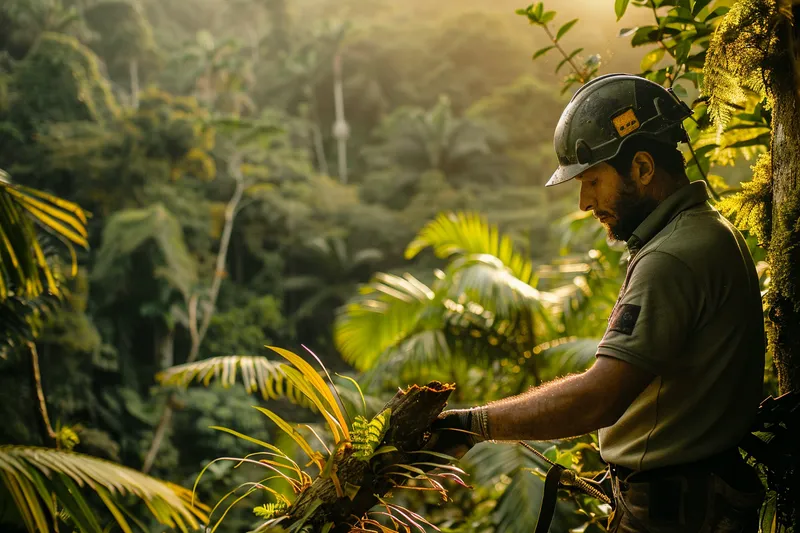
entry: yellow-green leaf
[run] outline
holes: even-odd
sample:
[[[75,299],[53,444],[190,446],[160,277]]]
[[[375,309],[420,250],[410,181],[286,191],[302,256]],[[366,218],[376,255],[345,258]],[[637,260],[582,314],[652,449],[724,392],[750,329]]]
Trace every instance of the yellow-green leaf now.
[[[664,58],[665,52],[663,48],[656,48],[644,56],[640,64],[640,67],[643,72],[649,70],[660,61]]]

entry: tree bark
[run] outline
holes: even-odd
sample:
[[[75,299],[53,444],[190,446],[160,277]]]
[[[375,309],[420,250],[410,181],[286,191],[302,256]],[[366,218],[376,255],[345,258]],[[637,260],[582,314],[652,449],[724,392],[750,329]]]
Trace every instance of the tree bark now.
[[[800,191],[798,185],[800,174],[800,153],[798,149],[800,138],[800,36],[797,23],[800,19],[800,0],[777,0],[784,13],[791,11],[794,21],[784,20],[778,29],[783,55],[770,70],[771,91],[774,98],[771,151],[772,171],[772,227],[768,253],[772,281],[768,298],[769,307],[768,336],[781,394],[791,391],[800,391]],[[790,520],[795,531],[800,531],[800,479],[795,471],[785,500],[789,503]]]
[[[317,501],[321,502],[311,513],[305,523],[314,531],[319,531],[328,521],[336,524],[332,532],[345,533],[379,501],[376,495],[385,495],[396,485],[401,485],[406,478],[381,472],[387,467],[397,464],[408,464],[422,461],[437,462],[436,457],[409,453],[421,450],[429,438],[428,431],[431,424],[443,409],[454,387],[436,382],[432,382],[425,386],[413,385],[404,391],[400,391],[383,407],[391,409],[390,426],[381,444],[396,447],[397,451],[376,455],[368,462],[353,457],[351,449],[346,449],[335,462],[337,478],[342,488],[348,484],[359,488],[353,496],[339,497],[332,477],[319,477],[299,495],[288,511],[288,520],[281,522],[281,527],[286,528],[303,517]]]
[[[772,281],[769,299],[770,308],[768,328],[769,342],[772,351],[781,393],[800,389],[800,192],[798,188],[798,175],[800,171],[800,153],[797,148],[800,137],[799,73],[800,57],[797,50],[798,40],[798,28],[787,21],[782,25],[781,34],[785,56],[779,65],[772,69],[771,82],[775,101],[773,113],[772,160],[773,203],[772,210],[772,233],[769,248],[769,259]],[[800,16],[800,8],[791,6],[796,21]]]

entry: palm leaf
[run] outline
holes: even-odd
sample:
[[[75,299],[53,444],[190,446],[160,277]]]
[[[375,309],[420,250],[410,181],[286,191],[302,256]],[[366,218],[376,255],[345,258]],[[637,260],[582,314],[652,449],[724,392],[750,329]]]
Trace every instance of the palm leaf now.
[[[76,266],[75,255],[72,244],[88,248],[85,213],[75,204],[40,191],[13,184],[7,173],[0,169],[0,302],[12,295],[32,300],[46,291],[58,296],[59,290],[36,231],[38,227],[65,243],[72,256],[73,272]]]
[[[476,213],[441,213],[421,229],[406,249],[405,256],[410,260],[426,247],[432,247],[438,257],[447,258],[453,255],[486,254],[494,256],[509,269],[513,276],[525,283],[531,283],[533,270],[530,260],[515,251],[511,238],[507,235],[501,235],[497,226],[488,224],[482,216]]]
[[[463,294],[470,300],[478,303],[504,317],[511,316],[524,310],[533,314],[544,313],[544,301],[548,301],[549,295],[541,293],[527,282],[514,275],[513,271],[495,256],[488,254],[469,254],[455,259],[447,268],[448,276],[444,279],[452,282],[448,291],[449,296],[455,300],[461,299]]]
[[[434,293],[431,289],[411,275],[407,273],[401,277],[390,274],[380,273],[361,289],[361,295],[346,305],[337,316],[334,326],[334,342],[345,360],[360,370],[367,370],[375,364],[383,352],[405,338],[411,331],[415,330],[420,319],[427,308],[433,304]]]
[[[10,494],[28,530],[32,532],[49,533],[51,524],[58,520],[59,510],[54,503],[54,494],[60,508],[66,511],[82,532],[98,532],[103,531],[84,496],[87,489],[97,495],[123,531],[130,533],[131,529],[113,498],[131,494],[141,499],[157,521],[164,525],[184,532],[198,528],[207,521],[207,506],[192,503],[192,493],[185,488],[147,476],[139,472],[108,461],[81,454],[47,448],[16,446],[1,446],[0,451],[0,478]]]
[[[315,410],[314,406],[310,399],[288,379],[280,363],[261,356],[247,356],[234,355],[216,357],[172,367],[158,373],[155,378],[160,384],[186,387],[193,382],[201,383],[206,387],[213,381],[218,381],[225,389],[235,385],[240,374],[242,383],[248,393],[260,392],[262,398],[275,400],[285,398],[295,404]]]

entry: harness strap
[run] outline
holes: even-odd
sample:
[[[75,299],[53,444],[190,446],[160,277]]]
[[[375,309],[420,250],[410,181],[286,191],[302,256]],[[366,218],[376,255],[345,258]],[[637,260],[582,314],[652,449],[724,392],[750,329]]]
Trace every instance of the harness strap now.
[[[547,533],[550,527],[557,503],[557,495],[562,473],[566,469],[562,466],[557,464],[552,464],[547,473],[545,478],[543,494],[539,513],[534,533]]]
[[[557,503],[558,489],[577,490],[613,506],[611,498],[605,493],[599,483],[579,476],[574,471],[552,461],[527,443],[520,441],[519,444],[550,465],[545,478],[542,500],[536,526],[534,533],[548,533]]]

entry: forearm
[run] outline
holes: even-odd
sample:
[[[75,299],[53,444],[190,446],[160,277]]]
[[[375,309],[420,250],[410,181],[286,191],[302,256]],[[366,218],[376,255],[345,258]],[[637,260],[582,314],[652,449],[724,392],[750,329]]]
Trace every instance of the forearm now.
[[[612,424],[618,415],[608,401],[608,390],[604,391],[597,386],[589,372],[543,384],[526,392],[488,405],[488,415],[490,438],[494,440],[547,440],[578,436]]]

